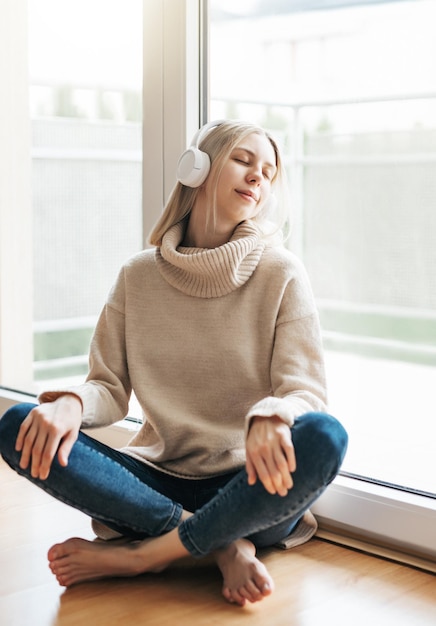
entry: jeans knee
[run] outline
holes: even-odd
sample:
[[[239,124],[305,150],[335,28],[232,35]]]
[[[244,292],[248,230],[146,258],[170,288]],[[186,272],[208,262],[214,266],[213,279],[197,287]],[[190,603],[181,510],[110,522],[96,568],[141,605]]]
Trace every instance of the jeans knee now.
[[[332,453],[342,459],[345,454],[348,442],[348,436],[346,431],[340,422],[334,417],[325,413],[310,413],[303,419],[307,420],[308,427],[312,428],[314,432],[313,436],[318,439],[323,448],[328,447]]]
[[[317,465],[325,477],[325,483],[331,482],[338,472],[346,454],[348,439],[347,432],[338,420],[329,414],[313,412],[302,416],[296,420],[293,430],[293,438],[297,459],[297,470],[300,461],[306,461],[314,470]]]
[[[20,426],[29,413],[36,405],[29,403],[22,403],[13,406],[6,411],[0,419],[0,453],[7,453],[8,450],[14,450],[16,440]]]

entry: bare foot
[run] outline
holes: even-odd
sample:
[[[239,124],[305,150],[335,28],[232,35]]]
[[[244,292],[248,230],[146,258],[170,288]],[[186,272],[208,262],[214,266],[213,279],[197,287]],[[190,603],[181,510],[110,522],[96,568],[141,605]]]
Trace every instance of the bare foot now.
[[[74,538],[53,546],[48,553],[49,566],[60,585],[68,587],[80,582],[110,577],[130,577],[149,572],[158,572],[163,570],[172,562],[189,554],[178,538],[178,528],[169,533],[156,538],[133,542],[92,542],[82,539]]]
[[[256,557],[255,547],[249,540],[241,539],[236,541],[226,548],[216,552],[216,562],[223,576],[223,587],[222,591],[224,596],[227,601],[244,606],[247,600],[250,602],[256,602],[271,594],[274,588],[274,583],[266,568]]]

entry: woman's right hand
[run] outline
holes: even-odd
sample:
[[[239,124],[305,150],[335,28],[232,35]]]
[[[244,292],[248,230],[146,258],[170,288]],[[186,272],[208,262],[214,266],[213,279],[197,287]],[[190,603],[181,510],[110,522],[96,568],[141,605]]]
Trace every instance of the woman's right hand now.
[[[15,446],[16,451],[21,452],[20,467],[25,470],[30,466],[31,477],[44,480],[48,477],[52,463],[56,455],[61,466],[66,467],[68,463],[68,458],[74,444],[77,439],[82,419],[82,404],[78,397],[72,394],[64,394],[52,402],[44,403],[32,409],[20,427]]]
[[[279,416],[272,416],[256,416],[252,418],[246,444],[246,467],[249,485],[254,485],[258,479],[270,494],[277,494],[284,497],[293,486],[292,473],[296,471],[296,457],[291,435],[291,429]]]

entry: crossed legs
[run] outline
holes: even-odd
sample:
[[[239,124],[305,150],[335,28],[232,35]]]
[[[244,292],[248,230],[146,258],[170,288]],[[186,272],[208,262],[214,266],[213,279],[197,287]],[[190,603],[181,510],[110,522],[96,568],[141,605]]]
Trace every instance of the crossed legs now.
[[[223,595],[229,601],[240,605],[261,600],[273,591],[274,584],[264,565],[256,557],[256,547],[270,545],[287,534],[305,511],[337,473],[346,447],[346,435],[334,418],[320,414],[307,414],[294,428],[293,438],[297,453],[297,470],[294,476],[294,487],[285,498],[267,494],[260,483],[248,487],[245,470],[236,474],[203,506],[193,514],[156,486],[156,473],[148,473],[146,483],[139,478],[144,465],[88,439],[82,432],[71,453],[68,469],[54,465],[47,480],[32,479],[27,472],[19,469],[19,456],[14,450],[14,443],[20,423],[30,408],[18,407],[0,420],[0,451],[10,465],[52,495],[100,520],[127,537],[120,541],[90,542],[80,539],[70,539],[51,548],[48,554],[50,568],[61,585],[69,586],[83,581],[115,576],[134,576],[142,573],[160,571],[178,559],[189,556],[202,557],[207,555],[215,561],[223,576]]]

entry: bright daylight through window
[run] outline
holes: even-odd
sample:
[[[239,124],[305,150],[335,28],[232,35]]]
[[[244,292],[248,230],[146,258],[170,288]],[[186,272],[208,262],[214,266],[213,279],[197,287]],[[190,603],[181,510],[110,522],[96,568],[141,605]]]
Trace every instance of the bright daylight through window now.
[[[436,212],[436,74],[434,70],[436,2],[432,0],[394,2],[336,1],[246,1],[210,0],[210,118],[235,117],[255,120],[276,134],[286,152],[293,203],[291,210],[294,220],[291,248],[304,259],[314,288],[324,333],[331,412],[340,418],[350,433],[350,446],[343,470],[354,475],[435,496],[436,486],[434,383],[436,376]]]
[[[29,0],[29,17],[30,108],[32,137],[32,171],[34,322],[34,384],[33,391],[81,381],[86,373],[89,342],[96,320],[120,266],[125,259],[143,247],[142,218],[142,0],[129,0],[128,4],[115,0]]]

